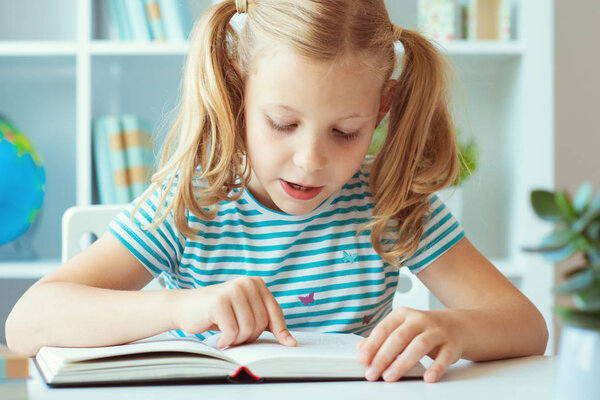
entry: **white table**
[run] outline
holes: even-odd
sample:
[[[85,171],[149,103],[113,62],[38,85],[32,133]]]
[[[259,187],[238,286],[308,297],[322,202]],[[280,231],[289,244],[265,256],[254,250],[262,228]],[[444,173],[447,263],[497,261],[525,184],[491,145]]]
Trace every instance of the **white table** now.
[[[0,384],[0,399],[5,400],[34,399],[79,399],[93,400],[142,399],[146,400],[187,399],[226,399],[263,400],[267,399],[288,400],[298,399],[307,400],[326,399],[330,400],[373,399],[413,399],[424,400],[461,399],[511,400],[522,399],[553,399],[555,371],[557,356],[533,356],[513,359],[477,363],[461,360],[450,367],[439,382],[430,385],[421,380],[406,380],[394,383],[357,381],[242,384],[217,384],[112,387],[80,388],[48,388],[40,377],[35,366],[31,364],[31,379]]]

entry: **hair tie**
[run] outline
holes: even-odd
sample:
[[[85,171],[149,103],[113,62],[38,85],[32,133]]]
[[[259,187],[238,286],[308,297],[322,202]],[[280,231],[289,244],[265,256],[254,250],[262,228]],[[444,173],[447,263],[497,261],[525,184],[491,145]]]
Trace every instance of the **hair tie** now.
[[[394,36],[398,41],[401,37],[403,30],[403,29],[400,25],[392,24],[392,28]]]
[[[237,13],[242,14],[247,12],[247,0],[235,0],[235,2]]]

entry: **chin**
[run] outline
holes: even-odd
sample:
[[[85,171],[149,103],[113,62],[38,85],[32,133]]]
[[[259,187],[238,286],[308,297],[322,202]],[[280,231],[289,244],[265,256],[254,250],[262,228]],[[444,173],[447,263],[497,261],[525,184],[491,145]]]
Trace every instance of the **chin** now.
[[[307,214],[311,212],[321,204],[324,200],[319,197],[319,198],[308,201],[293,200],[288,198],[276,205],[278,209],[282,212],[293,215],[302,215]]]

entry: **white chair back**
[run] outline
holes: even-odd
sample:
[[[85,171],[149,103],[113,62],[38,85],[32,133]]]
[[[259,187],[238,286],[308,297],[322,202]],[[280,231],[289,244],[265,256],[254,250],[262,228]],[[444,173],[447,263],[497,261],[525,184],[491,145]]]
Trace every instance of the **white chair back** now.
[[[127,206],[124,204],[110,204],[108,205],[99,205],[77,206],[72,207],[66,210],[62,218],[62,262],[65,262],[81,251],[102,235],[106,231],[109,224],[116,215]],[[154,279],[143,289],[160,289],[164,288],[161,279]]]
[[[115,205],[112,204],[108,205],[99,205],[77,206],[67,209],[63,215],[62,222],[62,262],[65,262],[88,246],[105,232],[110,222],[125,206],[121,204]]]
[[[398,286],[393,299],[393,308],[401,306],[422,310],[428,310],[440,307],[433,304],[436,300],[429,290],[419,279],[416,275],[407,270],[407,268],[401,268],[399,274]]]

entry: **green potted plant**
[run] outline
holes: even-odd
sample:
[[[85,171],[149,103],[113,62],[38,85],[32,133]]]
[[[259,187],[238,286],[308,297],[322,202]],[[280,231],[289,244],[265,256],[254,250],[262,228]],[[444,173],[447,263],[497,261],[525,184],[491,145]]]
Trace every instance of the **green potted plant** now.
[[[462,218],[462,190],[460,186],[466,179],[472,175],[477,168],[479,156],[478,149],[474,139],[464,139],[461,130],[457,128],[456,131],[457,137],[458,155],[460,163],[459,173],[452,186],[437,193],[442,200],[451,211],[455,218],[460,221]],[[388,116],[386,116],[375,130],[368,154],[372,156],[376,155],[383,144],[388,130]]]
[[[553,292],[557,295],[565,295],[572,296],[575,307],[557,306],[553,308],[564,326],[561,335],[558,355],[559,359],[557,378],[557,393],[561,399],[587,399],[596,398],[600,392],[600,308],[600,191],[593,197],[593,185],[587,181],[578,190],[573,199],[567,191],[555,191],[536,190],[531,193],[531,203],[536,214],[541,219],[554,224],[554,231],[546,236],[538,248],[525,248],[526,251],[539,252],[549,261],[553,263],[570,259],[577,265],[567,272],[565,281],[554,287]]]

